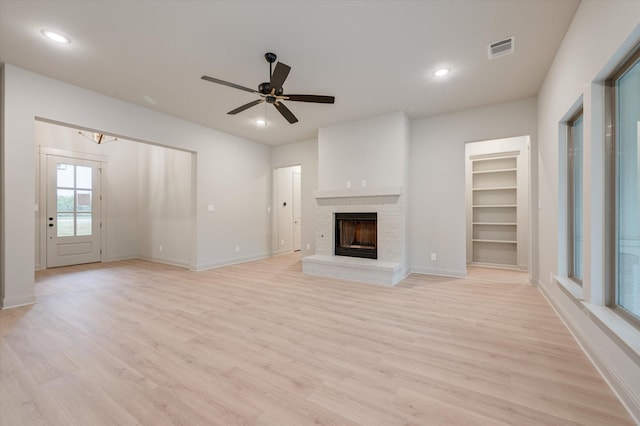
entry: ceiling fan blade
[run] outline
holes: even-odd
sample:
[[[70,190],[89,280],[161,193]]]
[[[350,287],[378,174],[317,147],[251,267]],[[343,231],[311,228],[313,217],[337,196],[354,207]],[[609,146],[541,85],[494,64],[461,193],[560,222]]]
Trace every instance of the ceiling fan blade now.
[[[333,104],[335,101],[335,97],[331,96],[317,95],[293,95],[287,94],[283,95],[287,100],[292,101],[308,102]]]
[[[283,85],[291,69],[289,66],[281,62],[278,62],[275,67],[270,79],[270,84],[271,88],[280,89]]]
[[[285,105],[280,102],[276,102],[273,104],[275,107],[287,121],[291,124],[298,122],[298,120],[295,116]]]
[[[238,89],[252,93],[260,93],[256,90],[252,89],[239,85],[211,77],[205,75],[200,78],[202,79],[211,82],[219,84]]]
[[[234,115],[238,113],[248,109],[265,101],[264,99],[259,99],[257,100],[256,100],[241,106],[233,110],[228,112],[227,114]]]

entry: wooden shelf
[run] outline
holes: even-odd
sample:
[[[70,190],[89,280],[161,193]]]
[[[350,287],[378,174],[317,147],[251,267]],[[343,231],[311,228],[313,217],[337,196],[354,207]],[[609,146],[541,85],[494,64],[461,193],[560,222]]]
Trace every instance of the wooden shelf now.
[[[473,205],[473,208],[515,208],[518,206],[514,204],[510,204],[508,205]]]
[[[472,239],[473,242],[487,243],[491,243],[510,244],[517,244],[517,241],[499,240],[478,239],[477,239]]]
[[[473,222],[472,225],[477,225],[481,226],[485,225],[490,226],[517,226],[517,222]]]
[[[398,197],[402,195],[402,188],[396,187],[391,187],[387,188],[357,188],[349,189],[327,190],[318,190],[314,192],[314,198],[319,199],[344,198],[371,197]]]
[[[506,190],[517,190],[517,187],[515,186],[506,186],[504,187],[496,187],[478,188],[474,188],[471,190],[476,191],[487,191]]]
[[[482,171],[473,171],[472,174],[480,174],[495,173],[514,172],[518,170],[515,168],[507,168],[505,169],[488,170]]]

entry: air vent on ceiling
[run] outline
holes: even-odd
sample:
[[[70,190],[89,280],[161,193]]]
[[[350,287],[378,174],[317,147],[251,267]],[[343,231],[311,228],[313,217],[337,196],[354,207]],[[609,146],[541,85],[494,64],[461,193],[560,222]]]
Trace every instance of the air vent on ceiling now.
[[[509,37],[509,38],[502,40],[494,42],[488,45],[488,51],[489,59],[493,59],[502,56],[513,53],[514,49],[514,41],[515,43],[514,37]]]

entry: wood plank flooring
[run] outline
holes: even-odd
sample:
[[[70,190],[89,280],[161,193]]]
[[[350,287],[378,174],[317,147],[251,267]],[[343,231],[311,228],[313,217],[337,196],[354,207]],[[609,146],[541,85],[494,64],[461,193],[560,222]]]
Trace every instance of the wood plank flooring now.
[[[303,275],[298,255],[283,256],[201,272],[137,260],[51,269],[36,274],[37,305],[0,312],[0,425],[178,425],[355,425],[629,425],[633,422],[537,289],[526,284],[523,273],[472,267],[467,280],[414,275],[392,288]]]

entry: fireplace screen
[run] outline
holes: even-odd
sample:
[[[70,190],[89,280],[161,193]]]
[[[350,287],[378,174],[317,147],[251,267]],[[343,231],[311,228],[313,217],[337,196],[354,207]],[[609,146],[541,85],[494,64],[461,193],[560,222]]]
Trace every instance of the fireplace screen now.
[[[335,254],[337,255],[368,258],[377,259],[377,213],[335,213]]]

